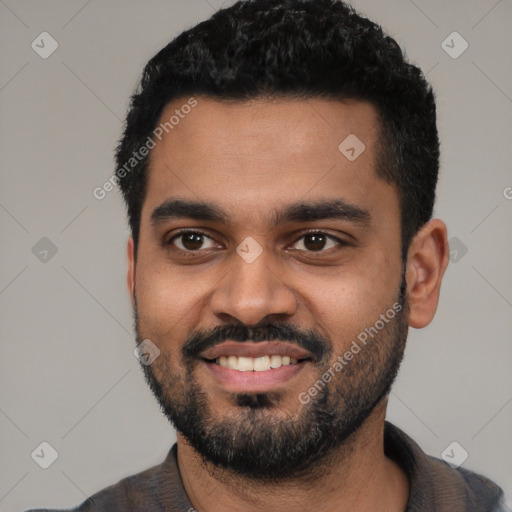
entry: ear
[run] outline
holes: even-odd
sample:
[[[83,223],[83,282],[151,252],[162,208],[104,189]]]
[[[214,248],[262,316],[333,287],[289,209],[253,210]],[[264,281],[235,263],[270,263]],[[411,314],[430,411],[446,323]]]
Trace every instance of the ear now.
[[[437,308],[442,280],[449,261],[449,251],[446,226],[440,219],[433,219],[423,226],[413,239],[408,252],[406,275],[410,311],[409,316],[409,326],[416,328],[422,328],[426,326],[432,321]]]
[[[127,275],[127,284],[132,304],[132,307],[135,307],[135,272],[136,268],[135,253],[135,249],[133,237],[129,237],[127,244],[127,260],[128,264]]]

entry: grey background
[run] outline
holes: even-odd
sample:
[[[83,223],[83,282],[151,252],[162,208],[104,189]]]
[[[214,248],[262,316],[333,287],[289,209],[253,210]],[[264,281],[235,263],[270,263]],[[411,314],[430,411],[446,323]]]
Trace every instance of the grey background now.
[[[133,351],[132,314],[125,283],[125,245],[128,234],[123,206],[117,189],[100,202],[91,193],[114,172],[113,150],[120,133],[129,98],[146,61],[178,33],[210,15],[223,3],[219,0],[125,1],[74,0],[70,1],[0,0],[1,28],[1,157],[0,221],[2,230],[0,288],[1,328],[0,471],[0,510],[8,512],[38,506],[71,507],[105,486],[162,461],[176,436],[146,387]],[[412,436],[428,452],[437,456],[454,440],[470,454],[462,466],[490,476],[512,494],[512,385],[511,358],[512,258],[511,193],[512,73],[510,64],[512,7],[511,0],[405,1],[358,0],[354,5],[386,28],[426,72],[437,93],[443,164],[435,215],[447,221],[454,254],[445,278],[438,314],[429,328],[411,331],[404,364],[391,397],[388,418]],[[30,454],[44,440],[58,451],[58,459],[45,471],[35,463]],[[455,30],[469,43],[469,48],[455,60],[444,51],[440,43]],[[44,60],[30,46],[43,30],[58,40],[59,48]],[[37,244],[45,236],[58,248],[43,263]]]

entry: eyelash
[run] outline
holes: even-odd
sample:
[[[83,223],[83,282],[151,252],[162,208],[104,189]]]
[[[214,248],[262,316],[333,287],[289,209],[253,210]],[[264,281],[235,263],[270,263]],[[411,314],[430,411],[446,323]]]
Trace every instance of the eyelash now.
[[[351,245],[346,241],[341,239],[320,230],[310,230],[303,233],[295,240],[294,244],[300,240],[308,235],[314,234],[318,234],[323,235],[330,240],[337,242],[341,246],[346,246]],[[165,242],[166,247],[167,246],[173,245],[173,241],[177,239],[181,236],[189,234],[196,234],[201,235],[213,241],[213,238],[203,231],[196,229],[184,229],[173,235],[169,240]],[[185,250],[175,247],[178,250],[189,255],[193,255],[201,252],[201,248],[195,251],[189,250]],[[322,253],[328,251],[323,249],[318,251],[304,251],[313,254],[317,254]]]

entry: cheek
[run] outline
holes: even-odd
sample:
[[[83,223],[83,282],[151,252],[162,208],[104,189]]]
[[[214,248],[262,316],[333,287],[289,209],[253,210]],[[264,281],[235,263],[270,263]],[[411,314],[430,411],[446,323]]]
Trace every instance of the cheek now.
[[[360,269],[353,268],[349,271],[340,273],[335,277],[320,281],[313,286],[309,283],[309,292],[302,296],[306,307],[313,315],[312,321],[326,331],[331,338],[334,346],[339,343],[349,342],[352,337],[374,323],[397,299],[400,276],[399,272],[392,272],[388,269],[383,269],[381,265],[366,265]],[[317,292],[310,292],[313,288]]]
[[[136,282],[136,295],[140,329],[150,338],[151,333],[156,336],[172,332],[179,328],[180,324],[187,322],[187,312],[192,311],[198,298],[194,292],[194,287],[189,286],[177,279],[173,279],[172,275],[168,272],[163,272],[141,265],[138,270]]]
[[[137,298],[140,302],[138,309],[142,309],[143,305],[148,308],[147,313],[170,315],[179,314],[183,309],[190,308],[190,303],[197,301],[201,293],[201,280],[197,272],[184,272],[178,268],[173,268],[162,254],[148,254],[138,262],[136,277],[136,286]]]
[[[212,287],[216,281],[210,273],[193,271],[192,266],[188,272],[173,271],[168,264],[147,259],[147,263],[140,260],[136,281],[136,293],[140,334],[154,341],[165,350],[169,350],[175,356],[184,340],[204,322]]]

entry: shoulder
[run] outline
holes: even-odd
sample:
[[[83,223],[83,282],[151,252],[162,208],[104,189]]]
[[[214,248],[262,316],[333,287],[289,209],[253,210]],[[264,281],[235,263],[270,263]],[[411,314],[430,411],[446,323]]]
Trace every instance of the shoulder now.
[[[175,457],[176,445],[174,445],[163,463],[133,475],[127,477],[114,484],[107,487],[86,499],[82,504],[72,509],[63,509],[55,510],[46,509],[28,510],[28,512],[127,512],[144,510],[146,512],[159,512],[163,510],[187,510],[188,500],[184,492]]]
[[[76,512],[117,511],[146,510],[149,512],[159,510],[156,506],[155,498],[159,488],[158,484],[161,480],[162,465],[158,465],[138,473],[125,478],[113,485],[109,486],[90,497],[78,507],[72,510]]]
[[[455,468],[440,459],[430,456],[426,456],[431,477],[432,486],[431,493],[440,510],[445,510],[441,507],[452,510],[470,511],[481,512],[479,511],[497,512],[504,510],[503,497],[503,491],[495,482],[482,475],[461,467]]]
[[[134,500],[139,500],[144,499],[145,505],[152,495],[152,487],[154,490],[154,480],[159,471],[159,465],[149,469],[125,478],[116,483],[105,488],[86,499],[82,504],[71,509],[33,509],[25,511],[27,512],[87,512],[112,511],[112,512],[136,510]],[[149,511],[154,509],[146,509]]]
[[[453,467],[443,460],[426,454],[417,443],[398,428],[387,421],[385,427],[385,450],[387,455],[401,465],[408,477],[410,485],[410,493],[407,512],[425,511],[448,512],[500,512],[508,510],[503,503],[503,491],[498,485],[486,477],[462,467]]]

